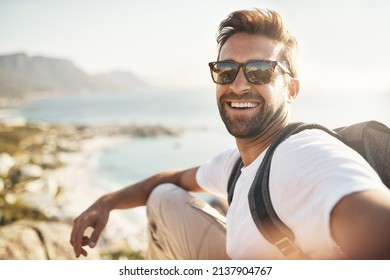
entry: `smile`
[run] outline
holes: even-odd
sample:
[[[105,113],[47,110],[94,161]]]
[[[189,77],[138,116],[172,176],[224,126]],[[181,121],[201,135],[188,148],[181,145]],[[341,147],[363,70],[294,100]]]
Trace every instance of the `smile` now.
[[[248,102],[229,102],[230,107],[235,108],[244,109],[249,108],[253,108],[258,106],[258,103]]]

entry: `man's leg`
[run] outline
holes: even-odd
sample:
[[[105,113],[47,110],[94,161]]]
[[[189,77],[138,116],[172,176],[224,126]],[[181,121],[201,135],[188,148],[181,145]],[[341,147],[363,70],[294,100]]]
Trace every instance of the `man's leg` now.
[[[157,187],[151,194],[147,202],[148,232],[149,245],[148,258],[156,260],[182,259],[193,260],[222,259],[228,259],[226,252],[226,235],[225,218],[214,209],[201,199],[193,196],[184,190],[172,184],[166,184]]]

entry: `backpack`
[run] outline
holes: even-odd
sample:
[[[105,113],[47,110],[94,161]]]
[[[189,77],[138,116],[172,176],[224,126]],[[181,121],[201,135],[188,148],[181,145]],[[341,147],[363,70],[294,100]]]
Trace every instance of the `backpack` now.
[[[294,242],[295,238],[293,233],[279,218],[272,205],[270,195],[268,182],[269,178],[272,156],[275,150],[279,144],[292,135],[307,129],[320,129],[337,138],[363,156],[378,174],[385,185],[390,189],[390,128],[380,122],[374,121],[369,121],[331,130],[319,124],[293,123],[281,130],[274,141],[269,147],[252,183],[248,196],[249,205],[251,214],[256,226],[260,232],[270,243],[275,245],[284,255],[288,259],[310,259]],[[241,168],[244,166],[240,157],[234,165],[228,181],[228,204],[230,205],[233,197],[235,185],[241,173]]]

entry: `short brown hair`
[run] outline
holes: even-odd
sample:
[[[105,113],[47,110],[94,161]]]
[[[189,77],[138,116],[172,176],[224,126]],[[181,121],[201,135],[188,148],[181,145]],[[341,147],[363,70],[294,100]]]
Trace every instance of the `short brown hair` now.
[[[261,35],[266,36],[280,43],[284,46],[280,54],[281,61],[290,71],[293,77],[297,77],[296,58],[297,50],[298,46],[295,37],[287,31],[281,16],[276,11],[266,10],[254,9],[252,10],[241,10],[233,12],[224,20],[223,20],[219,26],[217,35],[218,51],[218,58],[222,47],[231,36],[239,32],[243,32],[255,35]]]

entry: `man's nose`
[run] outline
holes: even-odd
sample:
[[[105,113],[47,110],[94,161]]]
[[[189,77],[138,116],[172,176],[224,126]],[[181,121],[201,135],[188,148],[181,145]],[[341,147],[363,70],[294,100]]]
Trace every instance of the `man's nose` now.
[[[240,68],[235,79],[231,84],[230,86],[232,91],[233,91],[239,94],[239,93],[243,93],[248,91],[250,88],[250,84],[247,80],[245,76],[242,68]]]

